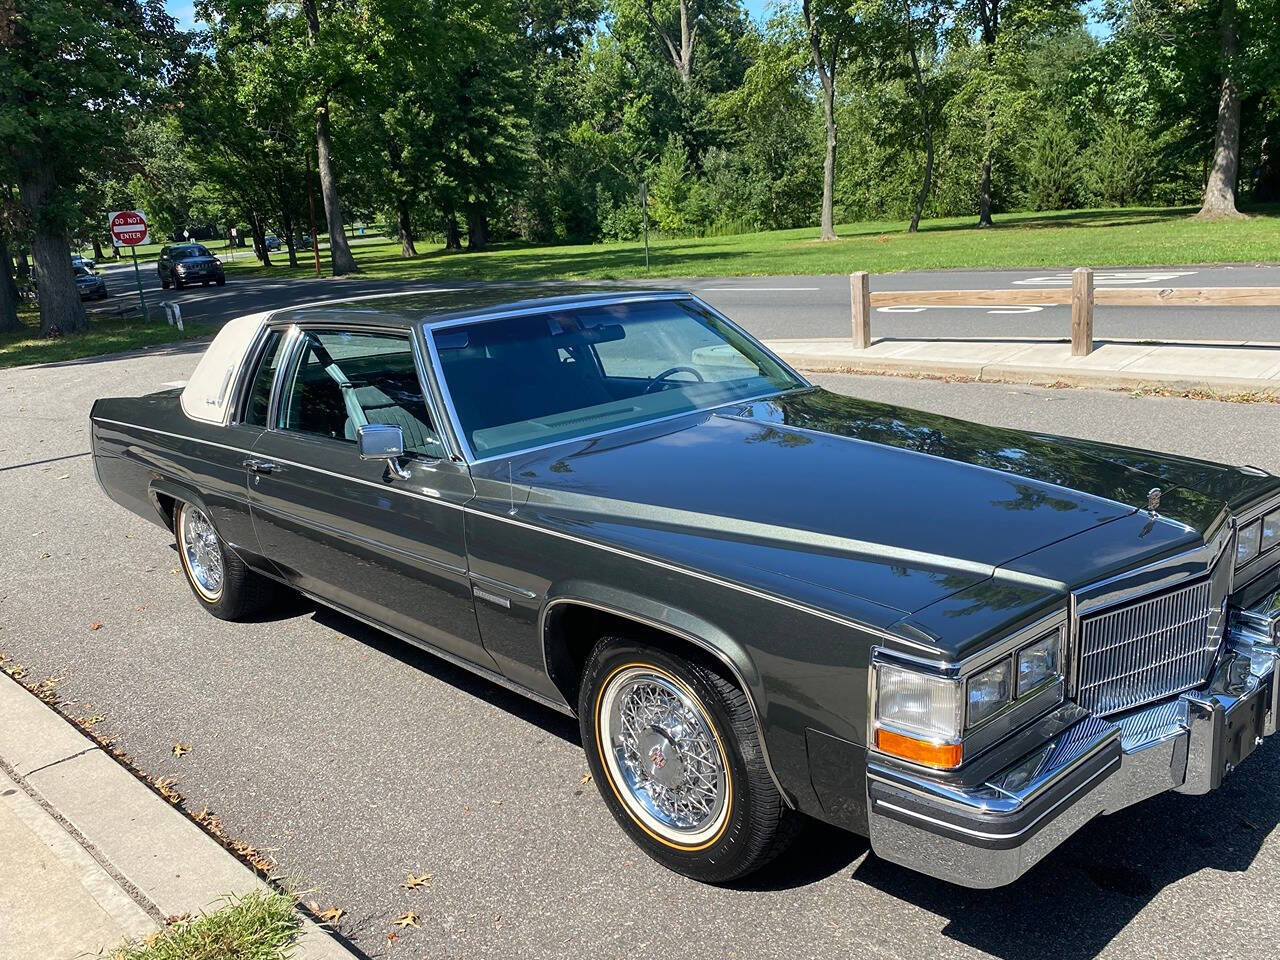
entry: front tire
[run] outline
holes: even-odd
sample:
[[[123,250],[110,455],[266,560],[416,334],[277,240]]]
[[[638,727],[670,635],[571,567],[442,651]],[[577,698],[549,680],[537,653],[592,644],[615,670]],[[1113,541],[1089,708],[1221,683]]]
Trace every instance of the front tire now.
[[[182,567],[194,595],[203,608],[218,619],[234,621],[264,610],[274,597],[274,584],[249,569],[218,535],[207,515],[199,507],[180,501],[175,507],[173,525]]]
[[[589,766],[603,799],[623,829],[649,856],[675,872],[703,882],[720,883],[734,881],[764,866],[786,848],[799,819],[786,808],[763,760],[756,721],[744,692],[709,661],[689,658],[621,636],[602,637],[588,658],[579,694],[579,719]]]

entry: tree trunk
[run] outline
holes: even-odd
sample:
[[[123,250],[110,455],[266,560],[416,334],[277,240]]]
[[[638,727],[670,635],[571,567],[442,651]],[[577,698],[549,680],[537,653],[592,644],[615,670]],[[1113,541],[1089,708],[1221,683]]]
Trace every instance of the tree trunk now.
[[[17,314],[18,291],[12,270],[6,235],[0,230],[0,331],[9,331],[18,329],[20,325]]]
[[[905,7],[906,38],[912,67],[916,83],[917,96],[919,101],[923,137],[926,150],[926,161],[922,186],[916,200],[912,218],[909,227],[909,233],[918,232],[919,224],[926,201],[930,192],[934,161],[934,144],[925,88],[912,28],[911,5],[912,0],[906,0]]]
[[[1240,149],[1241,105],[1234,75],[1237,68],[1235,62],[1239,45],[1239,27],[1236,0],[1221,0],[1219,29],[1222,69],[1221,85],[1217,115],[1214,156],[1205,191],[1203,204],[1198,217],[1210,219],[1241,216],[1236,206],[1236,194]]]
[[[18,280],[26,280],[30,278],[31,274],[31,269],[27,251],[24,249],[19,249],[15,256],[15,261]]]
[[[327,95],[321,98],[315,112],[315,126],[317,150],[317,163],[329,237],[332,276],[339,276],[359,272],[351,252],[346,236],[333,159],[329,120],[329,104]],[[315,46],[320,28],[319,18],[316,0],[302,0],[302,7],[307,26],[309,46]],[[318,244],[318,237],[312,240]]]
[[[978,227],[988,227],[993,225],[991,210],[992,206],[991,188],[992,150],[988,145],[982,166],[979,195],[979,214]],[[992,122],[988,118],[988,140],[990,138]]]
[[[34,230],[32,248],[38,293],[42,336],[56,336],[82,330],[87,327],[87,318],[70,263],[70,236],[66,228],[57,222],[50,209],[56,198],[57,185],[51,168],[34,157],[25,156],[26,150],[19,150],[19,199]]]
[[[287,201],[283,206],[281,213],[285,244],[290,267],[295,268],[299,267],[297,255],[293,219]]]
[[[459,226],[456,215],[452,212],[447,214],[445,221],[445,249],[448,251],[458,251],[462,248]]]
[[[250,223],[253,239],[255,254],[264,267],[271,267],[270,255],[265,242],[265,229],[261,219],[256,212],[251,212]]]
[[[657,19],[653,10],[653,0],[645,0],[645,14],[651,25],[666,47],[673,66],[680,77],[683,84],[688,85],[691,81],[693,56],[696,43],[697,31],[696,12],[691,22],[689,6],[690,0],[678,0],[680,19],[680,37],[678,46],[673,38]]]
[[[808,31],[812,57],[823,88],[823,112],[825,128],[825,145],[821,218],[821,241],[832,241],[837,239],[834,229],[834,188],[837,140],[837,127],[835,111],[835,87],[837,59],[839,50],[838,41],[832,38],[832,51],[829,60],[823,56],[819,26],[810,6],[810,0],[803,0],[802,11]]]
[[[408,201],[407,197],[401,197],[398,202],[397,209],[397,226],[402,249],[402,258],[408,258],[417,257],[417,252],[410,217]]]
[[[467,248],[469,252],[479,252],[485,250],[488,244],[488,228],[487,215],[478,205],[470,205],[467,214],[467,233],[468,237]]]
[[[95,234],[91,239],[95,263],[103,261],[105,257],[100,239]]]
[[[992,190],[991,179],[994,149],[994,105],[987,104],[984,145],[985,149],[982,166],[978,201],[979,227],[992,227]],[[994,72],[995,47],[1000,31],[1001,0],[978,0],[978,10],[981,29],[981,39],[985,49],[988,75]]]

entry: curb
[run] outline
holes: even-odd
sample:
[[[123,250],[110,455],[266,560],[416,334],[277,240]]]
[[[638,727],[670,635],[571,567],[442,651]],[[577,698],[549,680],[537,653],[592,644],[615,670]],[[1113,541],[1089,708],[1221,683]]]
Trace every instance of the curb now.
[[[114,877],[124,879],[121,889],[134,895],[141,909],[152,916],[194,915],[219,907],[228,896],[242,896],[253,891],[270,892],[269,886],[170,803],[166,802],[95,743],[14,679],[0,681],[0,763],[37,804],[43,805],[85,844],[86,853]],[[355,956],[302,912],[302,925],[293,946],[292,960],[351,960]]]
[[[903,358],[873,358],[833,357],[828,359],[807,355],[790,354],[775,347],[774,352],[785,362],[797,370],[823,373],[868,374],[925,377],[958,377],[982,382],[1011,383],[1046,386],[1067,386],[1119,390],[1144,388],[1184,392],[1205,392],[1221,394],[1247,394],[1272,397],[1280,396],[1280,384],[1273,380],[1202,376],[1156,376],[1113,371],[966,361],[920,361]]]

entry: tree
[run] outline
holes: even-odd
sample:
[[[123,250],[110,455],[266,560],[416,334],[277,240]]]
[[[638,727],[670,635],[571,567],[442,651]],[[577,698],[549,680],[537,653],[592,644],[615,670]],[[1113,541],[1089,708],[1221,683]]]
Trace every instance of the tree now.
[[[1220,0],[1218,34],[1221,69],[1220,90],[1218,100],[1213,158],[1199,216],[1204,218],[1239,217],[1236,205],[1236,190],[1240,156],[1241,114],[1240,92],[1237,85],[1240,24],[1236,0]]]
[[[678,15],[678,42],[671,29],[657,18],[654,11],[654,0],[643,0],[645,15],[656,34],[661,39],[682,82],[687,85],[691,82],[693,58],[698,32],[698,14],[697,9],[690,10],[693,0],[676,0],[676,11]]]
[[[337,277],[359,271],[347,241],[342,207],[339,195],[330,124],[330,101],[334,92],[333,85],[323,83],[314,106],[315,136],[317,163],[328,230],[332,274]],[[314,50],[321,45],[321,22],[319,13],[318,0],[302,0],[301,4],[307,32],[308,45]],[[322,57],[325,62],[332,63],[330,57]]]
[[[826,242],[837,239],[834,228],[834,201],[837,149],[836,88],[837,72],[847,52],[847,41],[850,27],[848,11],[836,0],[802,0],[802,12],[807,31],[814,67],[822,87],[822,103],[825,137],[822,202],[820,219],[821,239]]]
[[[8,238],[8,224],[4,222],[3,212],[4,202],[8,197],[10,189],[0,183],[0,331],[10,331],[19,329],[21,325],[17,314],[18,290],[14,276]]]
[[[16,184],[23,214],[29,224],[38,285],[42,334],[53,336],[85,328],[87,320],[69,262],[71,231],[80,218],[75,189],[86,170],[107,169],[123,149],[126,134],[138,116],[163,94],[161,83],[184,43],[159,0],[113,0],[94,4],[77,0],[10,0],[8,15],[0,15],[0,128],[5,132],[4,156],[0,156],[0,175]]]

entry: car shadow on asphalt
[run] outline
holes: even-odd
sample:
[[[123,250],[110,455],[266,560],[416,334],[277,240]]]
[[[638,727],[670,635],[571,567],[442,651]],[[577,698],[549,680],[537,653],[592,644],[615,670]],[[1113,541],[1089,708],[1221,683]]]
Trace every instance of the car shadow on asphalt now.
[[[567,716],[431,653],[367,625],[333,609],[300,598],[301,609],[295,608],[294,613],[307,612],[318,623],[352,637],[378,651],[521,719],[576,746],[581,743],[577,721]]]
[[[902,901],[916,905],[947,919],[943,935],[973,948],[1009,960],[1053,957],[1057,960],[1083,960],[1097,956],[1163,890],[1203,870],[1231,874],[1247,871],[1280,821],[1280,745],[1273,739],[1255,752],[1215,793],[1199,797],[1167,793],[1112,815],[1096,818],[1015,883],[997,890],[969,890],[918,874],[871,856],[859,863],[850,878]],[[1182,893],[1178,912],[1185,912],[1188,896],[1204,911],[1204,935],[1213,935],[1207,924],[1230,921],[1202,892]],[[1252,912],[1247,899],[1231,895],[1220,886],[1212,898],[1229,904],[1227,910]],[[1191,944],[1183,944],[1175,952],[1195,952]],[[1266,898],[1257,902],[1259,909],[1271,911]],[[1152,944],[1157,955],[1167,948]]]

